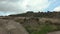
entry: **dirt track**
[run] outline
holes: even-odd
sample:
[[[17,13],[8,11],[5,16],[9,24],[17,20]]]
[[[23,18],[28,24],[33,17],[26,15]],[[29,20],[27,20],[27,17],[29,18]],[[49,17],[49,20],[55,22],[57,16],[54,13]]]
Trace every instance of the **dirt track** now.
[[[0,34],[28,34],[28,33],[20,23],[19,25],[19,23],[12,20],[6,20],[0,19]]]
[[[50,32],[46,34],[60,34],[60,31],[56,31],[54,32]]]

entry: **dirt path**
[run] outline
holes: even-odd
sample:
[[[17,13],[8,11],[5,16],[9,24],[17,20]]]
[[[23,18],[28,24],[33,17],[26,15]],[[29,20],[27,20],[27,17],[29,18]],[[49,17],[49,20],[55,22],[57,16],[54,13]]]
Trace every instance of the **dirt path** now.
[[[60,31],[56,31],[54,32],[50,32],[46,34],[60,34]]]
[[[28,33],[20,23],[19,25],[19,23],[12,20],[6,20],[0,19],[0,34],[28,34]]]

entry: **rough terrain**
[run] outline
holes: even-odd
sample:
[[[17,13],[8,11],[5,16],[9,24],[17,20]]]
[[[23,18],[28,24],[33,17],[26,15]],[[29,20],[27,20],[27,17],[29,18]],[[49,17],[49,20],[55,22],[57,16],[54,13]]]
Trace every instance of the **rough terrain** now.
[[[60,34],[60,31],[53,31],[55,32],[50,32],[46,34]]]
[[[12,20],[8,20],[0,19],[0,34],[28,34],[28,33],[22,25],[17,22],[16,22]]]

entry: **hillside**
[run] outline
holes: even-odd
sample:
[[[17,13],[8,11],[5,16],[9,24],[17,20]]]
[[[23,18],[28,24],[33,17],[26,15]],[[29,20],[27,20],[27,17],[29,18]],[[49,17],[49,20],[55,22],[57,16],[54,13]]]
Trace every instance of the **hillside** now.
[[[12,20],[16,22],[16,25],[18,23],[22,25],[26,30],[29,34],[47,34],[48,33],[49,34],[49,32],[60,31],[60,12],[40,12],[36,13],[32,12],[26,12],[28,13],[24,13],[15,15],[4,16],[2,17],[1,15],[0,19],[4,19],[1,21],[5,20]],[[18,26],[16,27],[21,27],[19,26]],[[9,21],[7,21],[9,22],[11,21]],[[13,22],[11,22],[11,23],[12,23]],[[14,24],[13,23],[13,25],[14,25]],[[14,29],[14,31],[15,31],[15,30]]]
[[[46,12],[38,12],[36,13],[32,11],[28,11],[27,13],[18,14],[14,15],[10,15],[8,16],[17,17],[39,17],[50,18],[60,18],[60,12],[48,12],[50,11]]]

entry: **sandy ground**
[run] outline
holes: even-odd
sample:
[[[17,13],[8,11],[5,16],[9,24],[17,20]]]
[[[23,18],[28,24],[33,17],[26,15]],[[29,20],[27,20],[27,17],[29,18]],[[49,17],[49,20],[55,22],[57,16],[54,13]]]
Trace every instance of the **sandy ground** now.
[[[20,23],[19,25],[19,23],[12,20],[8,20],[0,19],[0,34],[28,34],[28,33]]]
[[[46,34],[60,34],[60,31],[56,31],[54,32],[50,32]]]

